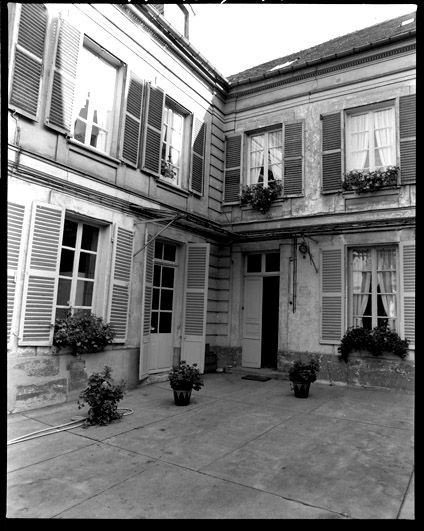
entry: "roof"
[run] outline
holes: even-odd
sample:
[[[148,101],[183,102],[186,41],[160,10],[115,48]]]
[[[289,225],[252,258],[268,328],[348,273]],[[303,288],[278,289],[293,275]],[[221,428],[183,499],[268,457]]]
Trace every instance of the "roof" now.
[[[230,84],[234,86],[265,75],[270,76],[280,71],[290,71],[291,69],[301,67],[325,58],[334,59],[336,54],[339,56],[360,51],[356,49],[376,44],[380,41],[384,41],[414,34],[416,30],[416,12],[414,12],[392,19],[374,25],[333,39],[310,48],[278,58],[245,70],[239,73],[227,77]],[[413,21],[404,25],[401,23],[413,19]]]

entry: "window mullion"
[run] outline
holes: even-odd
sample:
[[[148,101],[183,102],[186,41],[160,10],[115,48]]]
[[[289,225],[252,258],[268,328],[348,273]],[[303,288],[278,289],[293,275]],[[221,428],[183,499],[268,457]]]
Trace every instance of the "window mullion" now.
[[[71,290],[70,298],[71,302],[71,307],[75,306],[77,286],[79,260],[81,243],[82,233],[82,224],[78,223],[76,239],[74,258],[72,277]]]

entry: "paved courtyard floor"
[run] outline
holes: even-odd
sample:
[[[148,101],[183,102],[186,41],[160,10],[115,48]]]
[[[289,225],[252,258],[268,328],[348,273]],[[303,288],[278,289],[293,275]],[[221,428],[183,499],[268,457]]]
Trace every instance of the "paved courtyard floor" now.
[[[181,407],[174,405],[172,391],[167,382],[144,385],[129,391],[119,405],[123,408],[131,408],[133,413],[106,427],[79,427],[8,446],[7,518],[117,519],[414,519],[414,395],[392,390],[335,386],[313,383],[307,399],[295,398],[287,380],[254,381],[241,379],[241,374],[205,374],[205,386],[200,392],[193,392],[190,405]],[[78,411],[76,402],[10,415],[8,419],[8,440],[52,426],[70,422],[73,417],[86,414],[87,408]]]

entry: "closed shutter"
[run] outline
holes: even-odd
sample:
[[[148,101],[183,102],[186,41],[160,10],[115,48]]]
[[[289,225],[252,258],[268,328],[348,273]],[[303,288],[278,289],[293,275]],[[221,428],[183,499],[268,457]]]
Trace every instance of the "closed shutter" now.
[[[344,311],[343,302],[343,252],[341,248],[333,248],[331,249],[322,249],[321,254],[321,284],[320,288],[321,300],[320,309],[321,327],[320,325],[321,334],[320,341],[323,343],[339,343],[343,333],[343,315]]]
[[[298,123],[285,124],[284,145],[284,195],[297,195],[302,194],[303,190],[303,122],[296,122]]]
[[[122,152],[122,159],[126,162],[136,167],[139,162],[141,143],[141,128],[142,120],[143,98],[144,87],[143,82],[139,80],[131,73],[126,103],[125,118]]]
[[[209,244],[187,244],[186,267],[186,275],[184,299],[184,310],[183,337],[181,358],[191,364],[197,363],[199,369],[202,373],[204,369],[206,317],[208,288],[209,248]]]
[[[322,116],[322,192],[335,192],[341,190],[342,168],[342,137],[341,112]]]
[[[205,150],[205,146],[206,124],[194,116],[193,126],[192,143],[192,162],[191,185],[191,189],[192,191],[201,195],[203,193],[204,179],[204,166],[205,160],[204,154]]]
[[[399,104],[400,135],[400,159],[401,185],[412,184],[416,182],[416,95],[412,94],[406,96],[400,97]]]
[[[226,138],[225,161],[224,188],[224,202],[238,202],[240,198],[240,188],[241,166],[241,157],[242,135],[237,135],[235,136],[230,136]]]
[[[146,116],[143,148],[142,165],[141,169],[160,177],[161,164],[162,130],[165,93],[159,88],[146,85],[147,93]]]
[[[408,339],[411,348],[415,345],[415,269],[416,265],[415,254],[415,241],[408,241],[406,242],[401,242],[401,265],[403,289],[402,291],[403,299],[402,307],[403,319],[403,337]]]
[[[22,3],[17,38],[15,48],[13,69],[10,92],[10,106],[16,110],[33,119],[37,119],[44,60],[44,53],[48,19],[46,7],[42,4],[28,4]]]
[[[121,343],[126,341],[128,321],[128,317],[130,293],[130,287],[132,264],[133,241],[134,235],[132,231],[117,226],[115,227],[114,246],[112,273],[112,278],[111,301],[109,307],[109,315],[108,319],[116,334],[114,342]]]
[[[67,21],[61,19],[57,19],[54,25],[56,42],[50,91],[50,97],[49,108],[46,120],[46,124],[63,132],[68,132],[71,130],[77,72],[78,60],[83,36],[81,32]]]
[[[44,203],[34,202],[33,207],[24,284],[23,301],[19,337],[19,345],[44,346],[51,346],[54,327],[54,312],[56,300],[60,250],[64,219],[64,208]]]
[[[16,287],[17,277],[20,259],[23,226],[25,210],[24,206],[12,203],[8,203],[7,238],[7,343],[9,344],[13,330],[13,323],[16,293]]]

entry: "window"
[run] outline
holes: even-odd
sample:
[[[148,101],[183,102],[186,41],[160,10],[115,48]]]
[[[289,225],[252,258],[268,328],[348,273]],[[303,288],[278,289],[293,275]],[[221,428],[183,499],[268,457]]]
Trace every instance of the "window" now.
[[[65,219],[61,250],[58,287],[56,305],[56,318],[64,318],[71,307],[73,312],[91,312],[93,307],[93,296],[97,262],[99,232],[99,228],[85,223],[69,219]]]
[[[274,273],[280,271],[280,252],[268,252],[270,253],[256,254],[251,254],[247,255],[246,260],[246,273]]]
[[[349,285],[351,325],[371,329],[377,326],[387,325],[394,330],[398,329],[397,247],[386,247],[366,248],[358,247],[349,250],[350,277]]]
[[[282,165],[283,157],[282,134],[282,130],[270,131],[252,135],[249,138],[249,166],[248,185],[262,183],[266,186],[268,182],[277,179],[282,179]]]
[[[151,318],[151,333],[172,333],[172,323],[174,292],[174,286],[176,262],[176,245],[156,240],[155,245],[154,258],[153,291]]]
[[[377,168],[396,165],[395,120],[395,113],[394,106],[386,106],[385,107],[375,108],[371,110],[363,110],[359,112],[348,113],[346,116],[346,160],[347,170],[362,170],[366,169],[373,170]]]
[[[184,113],[182,109],[167,98],[165,105],[163,117],[162,142],[161,165],[161,176],[166,180],[177,186],[182,186],[186,170],[186,164],[187,158],[184,147],[184,138],[188,133],[187,129],[188,125],[188,113]]]
[[[104,152],[110,154],[112,145],[116,89],[118,77],[118,70],[116,66],[97,53],[94,46],[89,48],[85,43],[81,50],[79,58],[74,110],[73,131],[73,137],[80,142]]]

